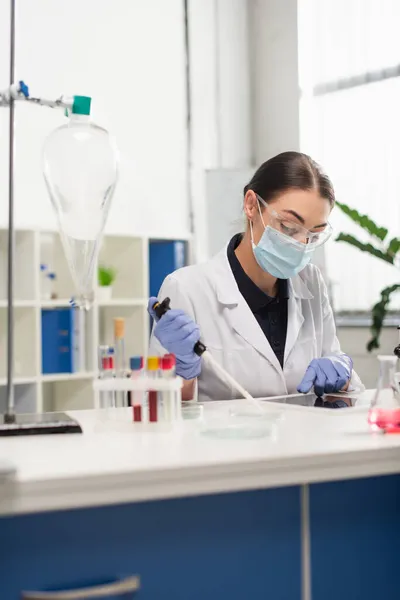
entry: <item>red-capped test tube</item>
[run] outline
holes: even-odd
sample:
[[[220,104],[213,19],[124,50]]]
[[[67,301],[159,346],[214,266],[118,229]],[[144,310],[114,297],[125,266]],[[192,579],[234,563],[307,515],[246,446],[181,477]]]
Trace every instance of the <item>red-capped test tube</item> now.
[[[107,346],[99,346],[99,379],[108,379],[114,377],[114,348]],[[99,393],[99,402],[100,408],[107,408],[114,407],[114,392],[110,391],[104,391]]]
[[[162,403],[163,419],[166,421],[172,421],[176,419],[178,415],[178,401],[180,404],[180,398],[178,393],[174,391],[164,391],[162,394]],[[163,379],[171,379],[175,377],[176,359],[174,354],[165,354],[160,360],[160,374]]]
[[[102,375],[104,371],[104,367],[107,365],[107,361],[104,359],[108,358],[109,352],[109,346],[107,345],[100,345],[98,351],[98,362],[99,374],[99,378],[102,378]]]
[[[108,377],[113,375],[114,365],[114,357],[111,353],[106,356],[102,357],[102,372],[106,372]]]
[[[174,354],[166,354],[160,359],[161,365],[162,376],[166,378],[170,378],[175,377],[176,362],[176,358]]]

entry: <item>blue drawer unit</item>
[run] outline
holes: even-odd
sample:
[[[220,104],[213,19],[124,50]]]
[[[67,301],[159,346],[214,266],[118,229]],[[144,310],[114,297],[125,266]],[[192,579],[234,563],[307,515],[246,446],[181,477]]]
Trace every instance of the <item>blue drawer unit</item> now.
[[[42,374],[65,373],[71,373],[78,370],[81,353],[84,349],[80,347],[81,343],[79,327],[80,327],[79,316],[76,310],[72,308],[56,308],[52,309],[42,309],[41,314],[42,356]]]
[[[398,575],[400,524],[400,475],[394,475],[311,485],[310,490],[311,558],[312,571],[312,600],[360,599],[365,600],[374,600],[381,598],[387,600],[396,600],[400,597]]]
[[[187,243],[184,241],[151,240],[149,246],[149,268],[150,296],[157,296],[162,283],[166,276],[187,264]]]
[[[0,518],[1,600],[21,600],[21,590],[67,590],[137,576],[140,580],[140,590],[129,595],[111,594],[103,597],[108,599],[169,600],[301,600],[300,496],[298,487],[285,488],[157,501],[123,505]]]

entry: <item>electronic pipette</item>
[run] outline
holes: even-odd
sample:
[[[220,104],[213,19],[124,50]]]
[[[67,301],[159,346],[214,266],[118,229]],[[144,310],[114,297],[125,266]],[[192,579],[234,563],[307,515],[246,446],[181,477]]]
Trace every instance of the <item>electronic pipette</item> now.
[[[194,346],[193,351],[199,356],[208,363],[208,364],[219,376],[223,380],[228,383],[238,391],[243,397],[254,405],[261,411],[260,403],[254,398],[218,363],[207,349],[203,342],[199,341]],[[159,320],[170,308],[170,298],[166,297],[162,302],[157,302],[151,307]]]

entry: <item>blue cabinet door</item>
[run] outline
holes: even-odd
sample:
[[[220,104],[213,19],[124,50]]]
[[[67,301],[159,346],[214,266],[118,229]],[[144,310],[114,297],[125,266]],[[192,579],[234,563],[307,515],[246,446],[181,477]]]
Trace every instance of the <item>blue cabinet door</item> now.
[[[135,575],[140,576],[141,588],[137,594],[138,600],[267,600],[300,600],[300,517],[298,488],[276,489],[126,505],[23,516],[0,519],[1,600],[19,600],[21,590],[49,590],[70,588]]]
[[[397,600],[400,596],[398,575],[400,527],[400,476],[396,475],[313,485],[310,490],[311,555],[312,571],[312,600],[360,599],[365,600],[374,600],[381,598],[387,600]]]
[[[187,263],[187,242],[181,241],[151,240],[149,246],[149,268],[150,296],[157,296],[160,288],[166,276],[178,269],[184,267]]]

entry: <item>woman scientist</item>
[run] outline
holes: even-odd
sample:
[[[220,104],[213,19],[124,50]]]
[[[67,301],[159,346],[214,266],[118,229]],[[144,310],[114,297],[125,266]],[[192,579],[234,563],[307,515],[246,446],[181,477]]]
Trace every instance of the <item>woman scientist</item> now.
[[[319,395],[361,386],[361,382],[352,369],[352,359],[341,352],[326,288],[318,268],[310,264],[315,249],[325,243],[332,233],[328,220],[335,202],[334,191],[330,180],[309,156],[295,152],[285,152],[262,164],[244,190],[244,210],[247,222],[245,234],[236,234],[221,252],[208,262],[180,269],[166,278],[159,293],[159,298],[170,297],[172,309],[155,324],[150,345],[150,353],[157,354],[164,350],[177,355],[177,374],[184,378],[182,397],[187,400],[193,397],[197,379],[199,400],[237,398],[238,394],[193,352],[193,346],[200,338],[217,361],[254,397],[276,396],[299,392],[306,393],[312,389]],[[149,300],[149,307],[154,306],[154,298]]]

